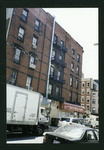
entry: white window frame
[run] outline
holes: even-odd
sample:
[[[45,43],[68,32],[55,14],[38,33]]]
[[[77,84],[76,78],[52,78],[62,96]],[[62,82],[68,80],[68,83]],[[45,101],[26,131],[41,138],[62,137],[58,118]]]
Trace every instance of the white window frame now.
[[[33,38],[32,45],[38,46],[37,45],[37,40],[38,40],[34,35]]]
[[[73,86],[73,77],[70,77],[70,86]]]
[[[54,75],[54,68],[55,67],[51,66],[50,71],[50,76],[53,77]]]
[[[60,93],[60,88],[58,87],[56,87],[56,94],[57,92],[56,96],[58,96]],[[58,93],[57,91],[58,89]]]
[[[52,60],[56,59],[55,58],[56,52],[53,48],[52,55]]]
[[[86,96],[86,102],[88,103],[90,103],[90,96]],[[88,101],[89,99],[89,102]]]
[[[27,77],[26,84],[27,87],[30,88],[32,79],[29,77]]]
[[[48,94],[52,94],[52,85],[50,83],[48,89]]]
[[[75,63],[71,62],[71,70],[74,69],[74,64]]]
[[[60,80],[61,75],[61,71],[59,70],[58,69],[57,76],[57,80]]]
[[[90,105],[88,104],[87,103],[86,108],[87,111],[90,111]],[[87,108],[87,106],[89,106],[89,110]]]
[[[80,54],[77,54],[77,62],[80,62]]]
[[[90,95],[90,88],[87,88],[87,93],[86,94]]]
[[[90,86],[90,82],[87,82],[87,87],[91,87]],[[89,86],[88,85],[89,83]]]
[[[86,87],[85,86],[85,82],[82,82],[82,87]],[[84,83],[84,86],[83,85]]]
[[[10,80],[12,84],[15,84],[16,82],[17,76],[17,72],[13,70],[12,69],[11,76]],[[13,77],[12,78],[12,76],[13,76]]]
[[[14,59],[19,62],[20,61],[21,51],[19,48],[16,48]]]
[[[85,101],[85,97],[83,96],[81,96],[81,102],[84,102]]]
[[[78,88],[78,80],[76,80],[76,88]]]
[[[77,66],[77,75],[79,75],[79,66]]]
[[[20,26],[18,34],[18,38],[21,38],[23,41],[25,30],[21,27]]]
[[[27,21],[27,17],[28,13],[25,9],[23,9],[22,16],[22,20]]]
[[[40,21],[39,22],[36,18],[35,24],[35,28],[38,32],[39,31]]]
[[[86,94],[85,93],[85,89],[82,89],[82,95]],[[84,93],[83,94],[83,92],[84,92]]]

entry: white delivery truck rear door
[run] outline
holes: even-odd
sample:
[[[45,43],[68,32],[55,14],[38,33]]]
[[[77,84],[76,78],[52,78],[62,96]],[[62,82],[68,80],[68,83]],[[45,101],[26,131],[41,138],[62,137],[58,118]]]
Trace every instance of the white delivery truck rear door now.
[[[38,120],[40,100],[44,97],[39,93],[25,89],[12,85],[7,84],[7,99],[6,103],[7,109],[6,107],[7,111],[7,123],[10,124],[18,124],[33,125],[37,124]]]
[[[28,95],[24,93],[16,92],[14,104],[14,108],[12,116],[12,120],[15,121],[24,121],[25,115],[26,106],[27,100]]]

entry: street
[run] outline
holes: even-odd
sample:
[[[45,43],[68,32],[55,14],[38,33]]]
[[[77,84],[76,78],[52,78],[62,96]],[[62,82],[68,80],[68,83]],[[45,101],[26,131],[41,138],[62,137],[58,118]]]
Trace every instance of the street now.
[[[22,144],[27,143],[27,144],[31,143],[38,144],[42,144],[43,142],[43,136],[35,136],[31,134],[29,134],[29,133],[25,135],[23,134],[21,133],[23,132],[17,132],[19,133],[15,132],[11,134],[12,133],[9,133],[7,135],[7,139],[6,143],[9,144],[17,144],[21,143]],[[54,131],[54,130],[58,127],[51,127],[48,129],[44,131],[46,132]]]

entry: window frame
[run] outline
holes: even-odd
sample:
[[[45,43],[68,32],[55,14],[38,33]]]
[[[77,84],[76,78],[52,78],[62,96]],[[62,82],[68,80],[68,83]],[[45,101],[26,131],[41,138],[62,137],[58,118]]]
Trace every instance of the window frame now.
[[[75,58],[75,51],[76,50],[72,49],[72,57]]]
[[[9,81],[9,84],[16,85],[16,81],[17,81],[17,74],[18,74],[17,70],[13,70],[11,71],[10,81]],[[15,79],[13,78],[11,76],[12,76],[13,71],[14,73],[17,73],[15,74],[16,77],[15,77]],[[14,80],[14,81],[13,80]],[[14,82],[14,83],[13,82]],[[13,83],[13,84],[12,83]]]
[[[78,89],[78,87],[79,83],[77,79],[76,80],[76,89]]]
[[[57,75],[57,80],[60,80],[61,76],[61,72],[62,71],[58,70]],[[59,73],[60,73],[60,74],[59,75]]]
[[[22,53],[20,48],[16,47],[15,50],[14,60],[12,61],[15,63],[20,64],[21,54]],[[19,55],[16,55],[17,51],[18,49],[20,52],[20,54]],[[19,60],[15,58],[17,56],[19,57]]]
[[[31,87],[32,83],[32,77],[28,76],[27,75],[26,83],[26,87],[29,89]],[[27,83],[28,78],[30,78],[31,82],[30,80],[30,84]]]
[[[72,102],[72,91],[70,91],[69,94],[69,102]]]
[[[25,30],[26,29],[21,26],[19,26],[18,34],[18,38],[17,39],[22,42],[24,42],[24,40]],[[22,34],[20,33],[20,29],[24,30],[24,33]],[[21,34],[22,36],[23,37],[20,36]]]
[[[70,80],[70,86],[73,87],[73,77],[71,75]],[[71,80],[72,78],[72,82]]]
[[[80,62],[80,54],[77,54],[77,62]]]
[[[52,77],[54,77],[54,72],[55,70],[53,66],[51,66],[50,69],[50,77],[54,78]],[[52,69],[51,68],[53,68],[53,72]]]
[[[60,87],[58,86],[56,86],[56,90],[58,88],[59,89],[58,94],[55,89],[55,95],[58,96],[60,95]]]
[[[81,92],[83,96],[85,93],[85,89],[82,89],[82,92]],[[84,90],[84,94],[83,92]]]
[[[77,75],[79,75],[79,66],[77,64]]]
[[[38,19],[35,20],[35,25],[34,29],[38,32],[39,32],[40,24],[40,20]],[[37,21],[39,24],[38,26],[36,23]]]
[[[49,84],[49,87],[51,85],[51,90],[50,89],[48,86],[48,94],[51,95],[52,95],[53,87],[53,85],[52,84]],[[50,90],[51,92],[49,93]]]
[[[84,102],[85,101],[85,97],[83,96],[81,96],[81,102]]]
[[[22,21],[26,22],[27,24],[28,12],[30,12],[26,9],[23,9],[22,14],[22,18],[21,16]],[[27,12],[27,13],[26,17],[23,13],[23,11]],[[25,18],[25,19],[24,20],[24,18]]]
[[[54,60],[56,56],[56,51],[53,49],[52,51],[52,55],[51,59]],[[54,51],[55,53],[54,52],[55,55],[53,55],[53,53]]]

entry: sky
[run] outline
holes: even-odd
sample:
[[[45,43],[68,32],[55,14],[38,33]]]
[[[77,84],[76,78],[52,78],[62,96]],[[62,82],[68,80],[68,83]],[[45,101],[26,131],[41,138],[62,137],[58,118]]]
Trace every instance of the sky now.
[[[99,79],[99,58],[99,53],[98,49],[99,45],[94,46],[95,43],[98,43],[98,20],[99,22],[98,13],[98,8],[94,8],[89,7],[91,8],[42,8],[47,12],[48,12],[53,16],[55,16],[55,21],[66,31],[70,34],[72,38],[76,41],[82,46],[84,51],[83,55],[82,64],[82,71],[84,74],[84,78],[88,78]]]

